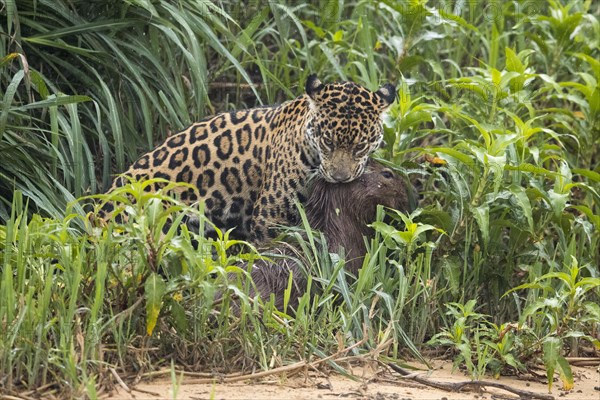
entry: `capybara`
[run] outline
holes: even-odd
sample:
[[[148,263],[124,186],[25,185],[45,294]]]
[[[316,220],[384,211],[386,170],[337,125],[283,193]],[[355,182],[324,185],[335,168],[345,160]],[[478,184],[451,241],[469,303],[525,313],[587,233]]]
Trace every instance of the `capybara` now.
[[[321,179],[316,180],[305,206],[306,216],[311,227],[322,232],[327,240],[329,252],[338,252],[341,246],[345,251],[346,269],[356,275],[362,264],[366,249],[364,237],[371,238],[374,232],[368,225],[376,219],[377,204],[403,211],[409,211],[410,207],[405,180],[388,168],[377,162],[370,160],[365,173],[354,181],[347,183],[331,183]],[[272,293],[275,297],[275,306],[281,310],[284,300],[284,290],[288,287],[289,273],[293,273],[292,285],[289,304],[296,307],[298,298],[304,294],[307,282],[305,274],[297,260],[297,252],[289,245],[284,244],[272,250],[270,254],[284,256],[254,262],[251,273],[257,291],[264,300],[268,300]],[[252,289],[250,296],[256,294]]]

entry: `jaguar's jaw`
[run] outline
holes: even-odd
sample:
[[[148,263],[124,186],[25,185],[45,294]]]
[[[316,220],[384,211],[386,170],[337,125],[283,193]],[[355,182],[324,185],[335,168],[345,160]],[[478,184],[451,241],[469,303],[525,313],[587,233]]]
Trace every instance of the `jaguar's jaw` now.
[[[360,176],[362,169],[359,165],[351,166],[345,165],[343,164],[336,167],[332,166],[328,167],[321,164],[319,167],[319,175],[328,182],[333,183],[346,183],[351,182]]]

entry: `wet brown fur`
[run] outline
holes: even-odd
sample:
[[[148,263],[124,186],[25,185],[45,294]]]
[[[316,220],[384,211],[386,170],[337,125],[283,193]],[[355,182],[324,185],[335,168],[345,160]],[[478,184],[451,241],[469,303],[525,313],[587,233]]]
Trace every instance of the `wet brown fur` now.
[[[346,268],[355,275],[361,266],[366,249],[363,236],[371,237],[374,231],[367,225],[375,220],[377,205],[381,205],[399,210],[406,211],[410,208],[404,180],[389,169],[376,162],[370,162],[366,171],[361,177],[350,183],[335,184],[320,180],[316,182],[309,199],[305,207],[308,220],[312,228],[323,232],[328,241],[329,250],[337,253],[340,247],[345,248],[346,260]]]
[[[359,178],[349,183],[331,183],[321,179],[315,182],[305,208],[308,220],[312,228],[322,231],[328,242],[328,249],[332,252],[339,252],[340,247],[345,250],[346,269],[356,275],[362,265],[366,249],[364,237],[371,238],[374,232],[368,225],[376,219],[376,211],[379,204],[403,211],[409,211],[410,207],[405,182],[401,177],[379,163],[369,161],[366,172]],[[283,308],[284,291],[287,287],[290,273],[293,273],[292,291],[289,304],[296,307],[298,298],[304,294],[306,287],[306,277],[300,266],[294,249],[285,245],[272,250],[274,255],[285,256],[272,262],[265,260],[256,261],[251,272],[257,291],[263,299],[267,300],[272,293],[275,297],[275,306],[279,309]],[[254,295],[253,290],[250,295]]]

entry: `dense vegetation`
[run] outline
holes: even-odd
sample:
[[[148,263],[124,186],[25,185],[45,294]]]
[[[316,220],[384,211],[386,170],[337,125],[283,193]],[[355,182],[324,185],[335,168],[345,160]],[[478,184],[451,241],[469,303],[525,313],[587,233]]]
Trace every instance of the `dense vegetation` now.
[[[96,397],[99,388],[109,387],[115,373],[145,372],[173,364],[196,370],[225,371],[271,367],[322,357],[359,342],[354,355],[374,350],[385,358],[418,357],[426,344],[451,348],[456,360],[476,378],[488,372],[524,371],[530,363],[545,363],[549,378],[557,370],[567,387],[573,382],[565,355],[598,354],[600,322],[600,4],[591,0],[435,1],[322,1],[315,5],[281,1],[128,1],[0,0],[0,222],[0,392],[13,393],[40,387],[73,397]],[[138,182],[112,195],[136,197],[129,222],[91,229],[79,197],[100,192],[137,156],[189,122],[219,111],[283,101],[301,94],[306,76],[315,71],[323,81],[350,79],[374,90],[382,82],[398,82],[399,98],[385,122],[387,147],[376,154],[413,180],[420,196],[420,207],[411,216],[388,211],[395,222],[375,222],[377,233],[358,279],[344,280],[343,257],[318,250],[319,235],[290,232],[311,269],[312,285],[321,288],[315,297],[304,296],[294,317],[245,296],[245,287],[227,280],[228,272],[243,272],[238,261],[252,259],[257,254],[228,252],[235,244],[224,231],[219,241],[209,241],[185,230],[159,234],[168,216],[202,212],[145,192]],[[241,298],[241,318],[231,314],[229,300],[212,304],[219,289]],[[171,206],[164,212],[161,199]]]

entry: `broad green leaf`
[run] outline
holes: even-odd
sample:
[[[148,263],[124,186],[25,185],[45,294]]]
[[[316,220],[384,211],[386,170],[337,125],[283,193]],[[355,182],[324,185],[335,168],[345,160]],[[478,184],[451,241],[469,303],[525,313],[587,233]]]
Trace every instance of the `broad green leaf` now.
[[[46,46],[48,47],[60,49],[73,54],[78,54],[82,56],[91,56],[99,52],[83,48],[67,44],[63,41],[51,40],[43,38],[36,38],[30,37],[28,38],[23,38],[23,41],[27,42],[29,45],[34,46],[38,45],[40,47]]]
[[[405,115],[400,121],[400,123],[398,126],[398,131],[403,132],[413,126],[417,126],[422,123],[431,121],[431,115],[429,112],[420,110],[412,110]]]
[[[554,372],[558,364],[558,360],[561,355],[560,354],[562,344],[559,338],[552,336],[545,338],[543,345],[543,359],[546,370],[547,377],[548,381],[548,389],[550,393],[552,388],[553,382],[553,378]]]
[[[524,189],[520,186],[514,185],[509,186],[509,191],[514,195],[514,199],[517,204],[522,210],[527,220],[527,223],[530,233],[534,233],[534,228],[532,210],[531,203]]]
[[[597,229],[600,229],[600,215],[596,215],[589,207],[583,206],[578,206],[580,205],[574,206],[572,205],[568,207],[579,211],[585,215],[589,220],[589,221],[597,227]]]
[[[457,112],[453,114],[469,122],[478,129],[484,140],[485,144],[485,148],[489,151],[492,145],[492,137],[490,133],[486,127],[475,119],[459,112]]]
[[[573,173],[581,175],[595,182],[600,182],[600,173],[591,170],[579,168],[573,168],[572,171]]]
[[[0,115],[0,140],[2,140],[3,135],[4,135],[9,113],[12,105],[14,96],[20,83],[25,76],[25,72],[23,70],[19,70],[12,78],[10,83],[6,89],[3,100],[2,106],[2,111]]]
[[[405,117],[409,113],[412,103],[412,98],[410,90],[408,83],[403,79],[399,86],[398,91],[398,97],[397,102],[401,117]]]
[[[568,391],[572,390],[574,386],[574,381],[572,371],[570,366],[567,360],[561,355],[557,359],[557,364],[563,386],[563,390]]]
[[[125,163],[124,152],[121,150],[124,148],[122,123],[119,117],[119,107],[116,100],[111,91],[108,85],[97,72],[96,74],[97,80],[97,84],[99,84],[99,88],[105,95],[104,99],[108,103],[104,105],[108,108],[108,118],[110,125],[113,138],[115,142],[115,148],[120,151],[116,151],[116,163],[118,170],[125,170]]]
[[[80,35],[91,32],[97,34],[105,30],[114,30],[120,28],[129,27],[131,23],[130,21],[103,20],[99,21],[86,23],[79,23],[63,28],[55,29],[50,32],[45,33],[28,37],[28,40],[33,41],[38,41],[42,39],[56,39],[65,36],[69,36]]]
[[[582,294],[590,290],[600,287],[600,278],[592,277],[585,277],[578,280],[574,287],[579,289],[582,290]]]
[[[320,13],[321,19],[321,24],[330,30],[339,20],[341,12],[341,5],[344,3],[337,1],[329,1],[324,3]]]
[[[519,320],[520,325],[524,325],[529,318],[535,317],[539,310],[544,309],[547,305],[542,301],[536,301],[538,302],[531,303],[525,307]],[[527,289],[544,289],[544,286],[537,284],[528,284],[526,285],[522,285],[516,288],[511,289],[510,291],[505,294],[506,295],[510,293],[518,290]]]
[[[492,84],[493,84],[495,89],[496,89],[493,93],[495,96],[498,91],[498,90],[502,88],[501,79],[502,81],[502,75],[501,71],[497,70],[496,68],[492,68],[491,70],[491,74]]]
[[[472,210],[473,216],[477,222],[482,236],[484,248],[487,249],[489,242],[490,235],[489,218],[489,207],[487,204],[483,204],[477,207],[473,207]]]
[[[562,280],[564,283],[572,287],[574,284],[571,274],[564,272],[552,272],[545,274],[538,279],[540,280],[555,279],[557,279]]]
[[[596,303],[590,302],[586,302],[584,305],[587,314],[597,321],[600,321],[600,306]]]
[[[134,4],[147,11],[150,12],[153,17],[157,17],[159,16],[157,11],[155,7],[152,5],[151,0],[124,0],[128,3]]]
[[[186,316],[184,307],[178,302],[173,299],[170,303],[170,314],[173,320],[179,334],[186,334],[188,327],[188,321]]]
[[[550,205],[554,213],[555,218],[559,219],[564,211],[570,196],[569,193],[557,193],[552,189],[548,191],[548,197],[550,201]]]
[[[511,71],[522,73],[525,71],[525,67],[515,52],[511,48],[507,47],[505,48],[506,62],[506,70]]]
[[[524,367],[522,363],[513,356],[514,355],[509,353],[504,355],[504,360],[506,363],[514,368],[518,371],[523,369]]]
[[[574,56],[583,60],[590,64],[591,67],[594,72],[594,76],[597,81],[600,81],[600,61],[597,59],[587,54],[583,53],[575,53]]]
[[[448,281],[451,293],[456,296],[460,293],[460,289],[462,268],[458,261],[451,257],[448,257],[444,259],[442,268],[444,272],[443,275]]]
[[[146,331],[148,336],[151,336],[157,322],[162,305],[163,296],[166,290],[166,285],[161,276],[153,272],[146,280],[144,287],[144,291],[146,303]]]
[[[7,29],[6,33],[10,35],[14,35],[13,29],[13,24],[15,21],[18,25],[18,16],[16,4],[16,0],[7,0],[3,2],[6,8],[5,13],[6,13]]]
[[[463,18],[459,16],[446,11],[442,6],[438,10],[440,16],[449,20],[455,22],[462,27],[467,29],[476,33],[479,33],[479,29],[475,26],[469,23]]]
[[[504,165],[504,169],[512,171],[519,171],[528,172],[554,178],[556,178],[558,174],[554,172],[541,167],[536,166],[529,163],[522,163],[516,166],[510,165]]]
[[[377,221],[373,222],[370,226],[374,228],[377,231],[381,233],[385,236],[388,236],[393,234],[397,232],[397,229],[383,222]]]
[[[447,232],[452,230],[452,217],[448,211],[438,210],[432,207],[428,207],[423,209],[419,216],[420,222],[432,225],[438,227]]]
[[[337,30],[332,36],[332,38],[333,42],[338,43],[336,42],[341,42],[343,39],[344,32],[341,30]]]
[[[489,101],[492,96],[496,91],[496,90],[491,83],[483,83],[475,81],[470,78],[460,78],[456,79],[450,79],[447,81],[449,86],[460,89],[477,94],[480,98],[480,100],[474,100],[477,101]],[[481,124],[477,123],[477,127]]]

